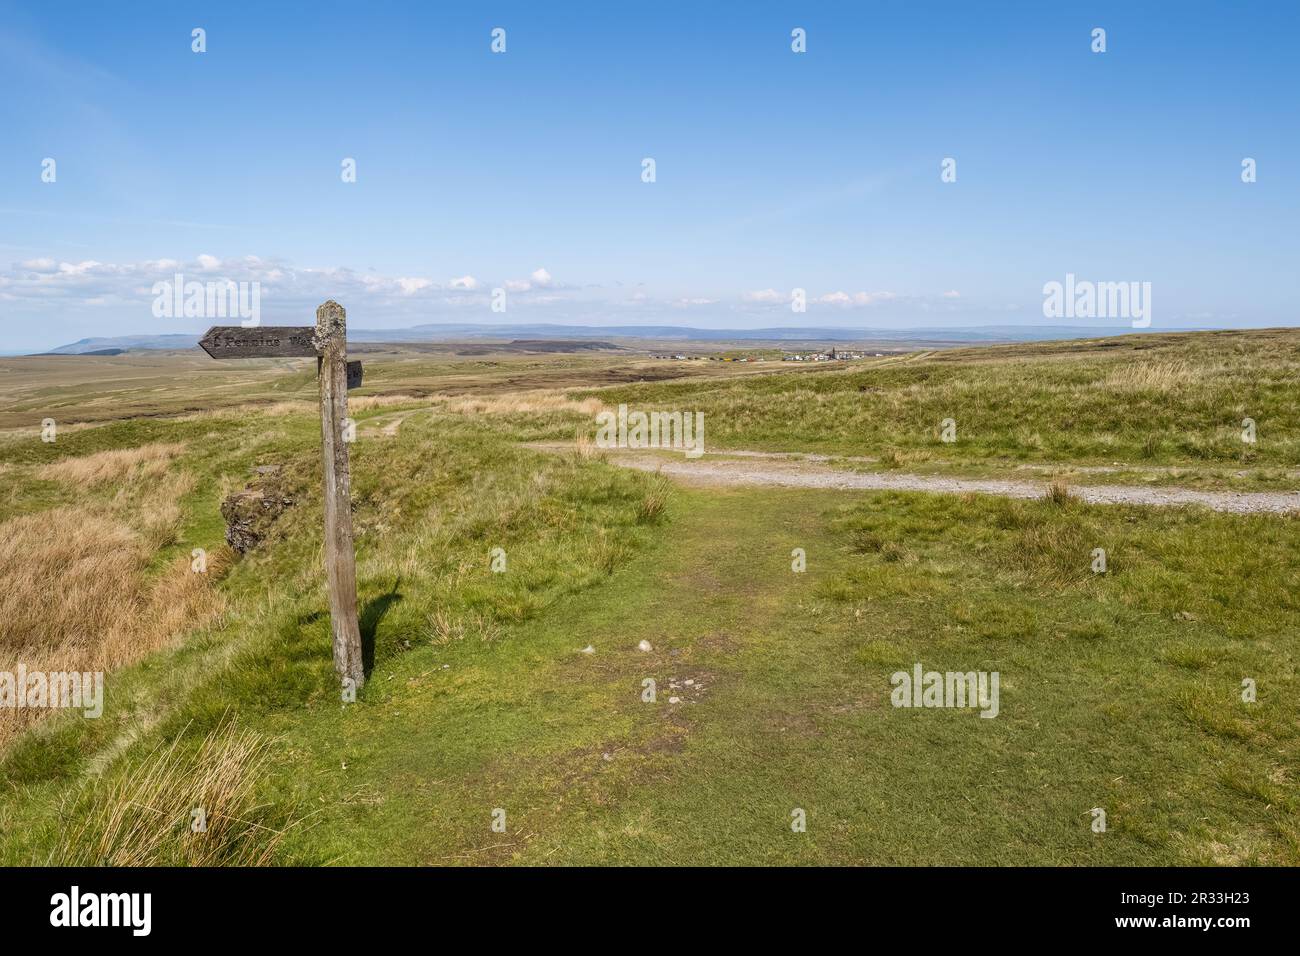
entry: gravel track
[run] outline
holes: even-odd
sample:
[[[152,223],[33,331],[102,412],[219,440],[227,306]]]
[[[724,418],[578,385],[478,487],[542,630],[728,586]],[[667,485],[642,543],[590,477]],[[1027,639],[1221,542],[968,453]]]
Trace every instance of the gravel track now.
[[[863,473],[842,470],[829,465],[825,456],[762,452],[732,451],[707,454],[700,459],[687,459],[680,453],[670,456],[664,453],[620,450],[603,451],[606,460],[618,465],[662,474],[688,483],[730,486],[769,486],[851,490],[908,491],[948,494],[981,493],[1013,498],[1039,498],[1048,492],[1049,482],[1005,479],[966,478],[886,472]],[[1146,505],[1162,507],[1196,505],[1227,513],[1283,513],[1300,510],[1300,492],[1262,492],[1206,491],[1172,487],[1150,487],[1126,485],[1068,485],[1071,494],[1088,503]],[[571,446],[537,445],[531,447],[552,451],[571,450]]]

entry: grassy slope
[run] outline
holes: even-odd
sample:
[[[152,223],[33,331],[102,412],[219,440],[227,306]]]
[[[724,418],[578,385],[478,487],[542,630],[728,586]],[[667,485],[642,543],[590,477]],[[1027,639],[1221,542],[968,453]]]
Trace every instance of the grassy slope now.
[[[235,406],[268,405],[289,400],[315,401],[317,387],[313,363],[308,359],[260,359],[215,361],[198,352],[139,352],[116,356],[31,356],[0,358],[0,442],[5,430],[18,429],[28,436],[39,431],[42,419],[52,417],[64,433],[78,424],[189,413]],[[492,394],[513,389],[564,388],[709,375],[745,375],[752,366],[719,363],[662,361],[620,352],[532,355],[500,352],[476,356],[368,346],[359,355],[365,366],[365,383],[358,395]]]
[[[878,457],[881,467],[984,474],[1001,473],[1024,464],[1120,465],[1122,470],[1103,479],[1249,488],[1294,487],[1300,463],[1300,418],[1297,414],[1296,382],[1300,379],[1300,330],[1183,335],[1134,335],[1108,340],[963,349],[886,358],[865,365],[825,366],[797,374],[760,375],[724,381],[635,385],[595,391],[608,405],[626,401],[633,407],[705,412],[706,448],[740,448]],[[1246,445],[1240,438],[1245,417],[1256,421],[1258,442]],[[941,422],[956,421],[956,443],[939,441]]]
[[[662,524],[653,518],[651,479],[582,459],[551,459],[517,450],[516,440],[570,435],[577,422],[562,415],[465,418],[419,411],[390,439],[364,422],[356,456],[360,575],[365,628],[376,636],[376,670],[359,703],[343,708],[333,692],[318,567],[319,533],[310,497],[286,518],[280,541],[236,567],[222,585],[233,606],[228,620],[110,679],[105,719],[57,721],[10,753],[0,769],[0,861],[44,859],[88,769],[128,777],[157,743],[182,733],[192,746],[234,706],[244,726],[277,736],[275,761],[260,790],[282,819],[307,815],[280,848],[278,859],[314,862],[788,862],[1119,863],[1300,862],[1300,808],[1295,797],[1298,602],[1282,569],[1300,567],[1296,520],[956,498],[762,490],[677,491]],[[24,456],[72,455],[136,441],[189,440],[193,466],[234,477],[274,453],[314,492],[313,423],[308,416],[278,420],[124,423],[77,434],[78,446],[5,449],[22,474]],[[888,707],[889,673],[921,661],[927,668],[1000,670],[1002,716]],[[217,537],[216,477],[188,503],[191,540]],[[511,556],[507,574],[488,574],[486,550],[499,542]],[[1108,549],[1111,573],[1091,575],[1090,550]],[[1091,834],[1089,809],[1107,808],[1110,832]],[[1259,704],[1239,701],[1242,677],[1258,681]],[[808,811],[808,834],[789,832],[791,808]],[[807,549],[808,573],[790,573],[791,548]],[[640,702],[643,678],[659,680],[658,703]],[[670,677],[703,683],[704,691],[668,690]],[[489,830],[494,807],[507,810],[507,833]]]
[[[363,630],[372,637],[377,673],[411,646],[426,650],[442,626],[464,633],[467,647],[494,640],[563,595],[598,583],[641,544],[653,519],[654,481],[587,461],[539,458],[516,448],[515,438],[550,434],[544,421],[522,430],[425,412],[403,424],[402,439],[382,437],[363,420],[354,459],[354,488]],[[255,726],[275,725],[283,711],[339,708],[328,653],[327,621],[321,612],[319,498],[315,483],[314,422],[305,415],[270,421],[247,415],[194,421],[127,423],[79,432],[54,445],[10,447],[13,459],[81,455],[168,429],[195,450],[180,461],[214,475],[192,507],[180,547],[215,546],[220,541],[219,488],[234,485],[255,461],[281,461],[301,502],[278,523],[274,543],[238,564],[221,585],[232,605],[227,619],[173,651],[110,677],[105,717],[99,721],[54,720],[10,750],[3,768],[6,781],[27,790],[10,790],[0,821],[6,839],[31,840],[22,852],[40,851],[50,832],[10,823],[12,814],[46,822],[82,772],[106,766],[144,727],[146,738],[119,763],[123,775],[155,743],[183,731],[196,741],[233,708]],[[497,543],[508,549],[510,574],[488,573],[488,550]]]

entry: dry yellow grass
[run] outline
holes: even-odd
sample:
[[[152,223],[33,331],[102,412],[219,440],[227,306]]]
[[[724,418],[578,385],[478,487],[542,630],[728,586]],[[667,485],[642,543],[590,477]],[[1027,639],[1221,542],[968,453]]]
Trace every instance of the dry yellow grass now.
[[[140,528],[149,549],[155,551],[172,544],[178,540],[183,518],[181,499],[192,492],[197,485],[197,478],[190,472],[184,471],[169,474],[143,496],[139,508]],[[129,505],[125,488],[120,493],[114,504],[122,508]]]
[[[1103,388],[1110,391],[1148,391],[1167,392],[1193,384],[1199,376],[1206,376],[1205,366],[1195,367],[1187,361],[1166,361],[1129,364],[1112,371],[1102,382]]]
[[[532,414],[561,411],[593,416],[604,408],[603,403],[595,398],[576,400],[567,397],[563,392],[547,391],[533,391],[472,398],[437,396],[432,400],[442,402],[442,407],[448,411],[460,414]]]
[[[575,456],[582,459],[603,457],[604,452],[596,445],[594,440],[585,430],[579,429],[575,437],[574,450]]]
[[[126,449],[113,449],[77,458],[65,459],[42,467],[36,472],[39,479],[56,480],[85,487],[92,487],[112,481],[158,477],[166,472],[170,461],[184,450],[184,445],[155,443]]]
[[[196,752],[181,751],[178,740],[154,753],[129,775],[94,783],[73,801],[64,818],[78,822],[63,833],[46,863],[60,866],[266,865],[286,832],[283,826],[264,819],[264,808],[256,802],[256,781],[267,772],[271,741],[226,721],[211,732]],[[202,811],[203,829],[195,833],[195,810]]]
[[[83,508],[65,507],[11,519],[0,526],[0,620],[5,622],[0,648],[0,670],[13,672],[21,661],[31,671],[110,671],[168,644],[181,633],[216,614],[222,607],[221,597],[211,586],[229,564],[230,554],[224,546],[209,556],[206,574],[191,572],[189,558],[184,556],[151,577],[145,573],[153,550],[148,537],[114,516]],[[39,709],[0,709],[0,745],[48,712]]]
[[[251,413],[255,413],[268,418],[273,418],[313,413],[319,411],[319,403],[310,401],[284,401],[265,405],[252,405],[214,411],[204,414],[213,417],[245,416]]]
[[[114,627],[123,616],[130,601],[130,582],[142,572],[146,557],[138,535],[125,524],[77,508],[60,508],[9,520],[0,526],[0,579],[6,583],[0,591],[0,619],[5,621],[3,651],[7,657],[17,652],[33,654],[59,647],[68,648],[83,646]]]
[[[436,646],[443,646],[468,637],[475,637],[484,642],[489,643],[499,638],[501,630],[500,625],[475,613],[460,616],[438,609],[429,618],[432,643]]]
[[[412,404],[429,404],[430,399],[418,396],[406,394],[395,394],[391,395],[378,395],[349,397],[349,409],[362,410]]]

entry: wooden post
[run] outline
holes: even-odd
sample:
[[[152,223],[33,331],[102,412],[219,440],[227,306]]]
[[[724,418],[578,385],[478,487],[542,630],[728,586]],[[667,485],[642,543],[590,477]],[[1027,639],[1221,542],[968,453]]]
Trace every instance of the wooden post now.
[[[355,564],[350,505],[349,449],[343,438],[343,425],[347,415],[347,390],[361,385],[364,376],[361,361],[347,362],[345,309],[331,299],[317,310],[317,326],[271,327],[213,326],[198,343],[214,359],[317,356],[320,387],[324,474],[325,553],[335,666],[345,689],[358,690],[364,682],[363,661],[356,606]]]
[[[344,422],[347,416],[346,312],[340,304],[330,299],[317,309],[317,321],[313,341],[319,360],[324,486],[324,556],[329,596],[334,661],[341,683],[358,691],[364,683],[362,648],[357,613],[357,595],[350,491],[349,448],[343,438]]]

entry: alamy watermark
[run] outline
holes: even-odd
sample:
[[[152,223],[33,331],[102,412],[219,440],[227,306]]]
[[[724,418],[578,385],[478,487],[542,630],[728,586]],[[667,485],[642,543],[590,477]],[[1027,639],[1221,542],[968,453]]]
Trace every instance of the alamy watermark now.
[[[152,895],[148,892],[124,892],[120,893],[102,892],[82,892],[78,885],[72,885],[68,893],[56,893],[50,897],[51,912],[49,919],[51,927],[129,927],[135,937],[149,936],[151,930]]]
[[[19,709],[29,708],[36,709],[77,708],[88,718],[99,718],[103,712],[103,672],[28,671],[24,664],[19,664],[16,672],[0,671],[0,707]]]
[[[595,443],[598,448],[624,448],[637,449],[648,448],[681,449],[687,458],[698,458],[704,454],[704,412],[629,412],[627,404],[619,404],[617,412],[605,410],[596,415],[597,431]]]
[[[160,280],[151,287],[153,297],[152,314],[157,318],[240,318],[242,327],[251,328],[260,326],[260,281],[247,281],[221,280],[201,282],[193,280],[187,282],[183,274],[177,272],[171,280]]]
[[[1045,283],[1042,289],[1044,297],[1043,314],[1045,318],[1128,318],[1134,328],[1145,328],[1151,325],[1151,281],[1094,282],[1087,280],[1076,280],[1074,273],[1067,273],[1064,284],[1055,280]]]
[[[924,671],[919,661],[911,672],[898,671],[891,674],[891,702],[894,707],[945,708],[980,708],[981,718],[995,718],[999,712],[1000,672],[950,672]]]

